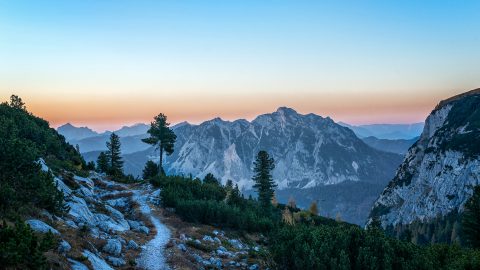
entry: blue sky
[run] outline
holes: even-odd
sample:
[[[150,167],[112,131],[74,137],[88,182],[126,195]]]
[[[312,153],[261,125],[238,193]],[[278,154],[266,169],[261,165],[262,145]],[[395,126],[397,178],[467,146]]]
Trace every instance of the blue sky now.
[[[188,120],[195,122],[218,116],[228,119],[253,116],[286,105],[305,113],[313,112],[351,123],[406,122],[420,122],[440,99],[480,86],[480,1],[19,1],[0,1],[0,96],[3,101],[13,92],[22,96],[34,111],[54,123],[73,122],[103,127],[148,120],[160,110],[169,114],[174,121]]]

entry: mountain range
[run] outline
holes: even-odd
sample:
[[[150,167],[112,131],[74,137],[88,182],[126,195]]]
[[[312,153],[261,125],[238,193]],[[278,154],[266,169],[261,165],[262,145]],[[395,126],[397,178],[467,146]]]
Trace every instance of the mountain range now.
[[[345,220],[360,224],[364,223],[373,202],[386,184],[394,175],[395,169],[402,162],[403,155],[378,150],[359,139],[352,130],[336,123],[331,119],[312,114],[303,115],[290,108],[282,107],[272,113],[260,115],[251,121],[244,120],[228,121],[217,118],[195,125],[185,122],[172,126],[177,138],[174,154],[165,158],[164,168],[168,174],[190,175],[201,178],[208,173],[212,173],[221,179],[224,184],[229,179],[240,185],[246,195],[252,187],[252,167],[255,155],[260,150],[266,150],[274,157],[276,165],[273,175],[278,185],[278,196],[280,201],[286,201],[291,197],[298,201],[299,207],[307,207],[312,201],[318,201],[322,210],[325,215],[334,216],[338,214]],[[140,124],[131,129],[138,132],[117,132],[121,138],[125,172],[139,176],[147,160],[158,160],[158,154],[148,145],[139,140],[147,135],[138,133],[147,130],[148,126]],[[79,139],[69,136],[70,143],[79,145],[82,154],[87,161],[95,161],[100,151],[104,150],[109,132],[92,137]],[[337,196],[348,190],[352,193],[346,196]]]

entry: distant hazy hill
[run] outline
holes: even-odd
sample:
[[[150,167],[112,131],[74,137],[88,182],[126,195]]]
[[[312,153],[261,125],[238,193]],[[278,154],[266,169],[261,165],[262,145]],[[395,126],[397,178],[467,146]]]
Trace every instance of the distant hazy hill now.
[[[79,140],[90,137],[98,136],[99,134],[96,132],[87,127],[76,127],[69,123],[66,124],[61,126],[57,128],[57,132],[64,136],[67,142],[69,142],[73,140]]]
[[[369,137],[362,138],[362,139],[366,144],[378,150],[404,155],[408,150],[418,139],[418,137],[416,137],[412,139],[391,139],[393,140],[385,139],[379,139],[375,137],[371,136]]]
[[[109,131],[99,134],[86,127],[76,127],[70,124],[66,124],[56,129],[60,134],[64,135],[66,139],[70,144],[79,146],[81,154],[94,151],[100,152],[106,150],[106,143],[109,139],[111,132]],[[136,124],[129,127],[125,126],[118,130],[114,131],[118,136],[119,134],[122,147],[122,153],[125,154],[141,151],[146,149],[150,146],[140,140],[148,136],[146,133],[149,127],[147,124]]]
[[[340,122],[339,121],[339,124],[347,127],[353,130],[358,137],[363,138],[372,136],[381,139],[387,139],[391,140],[400,139],[407,139],[409,140],[413,138],[418,137],[421,133],[425,123],[406,124],[382,124],[362,125],[356,126]]]
[[[138,123],[131,126],[125,126],[118,130],[114,131],[118,136],[123,137],[133,136],[146,134],[148,129],[149,129],[150,125],[147,125],[142,123]]]

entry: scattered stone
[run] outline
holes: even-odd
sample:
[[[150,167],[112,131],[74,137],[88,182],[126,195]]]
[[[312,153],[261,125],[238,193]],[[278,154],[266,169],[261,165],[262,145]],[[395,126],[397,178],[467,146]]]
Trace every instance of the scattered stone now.
[[[222,260],[219,258],[217,258],[211,257],[209,260],[210,263],[218,268],[222,268]]]
[[[97,226],[103,231],[108,232],[113,231],[117,231],[121,232],[129,230],[130,228],[129,223],[124,220],[123,219],[124,223],[120,223],[116,221],[110,217],[104,214],[95,214],[95,218]]]
[[[140,222],[132,220],[127,220],[127,221],[129,225],[132,230],[138,230],[138,229],[142,224]]]
[[[258,270],[259,268],[260,267],[256,264],[254,264],[250,266],[249,269],[250,270]]]
[[[192,255],[195,260],[200,263],[203,262],[203,258],[199,255],[195,253]]]
[[[74,221],[70,220],[66,220],[65,223],[66,225],[73,228],[78,229],[78,227]]]
[[[126,240],[119,236],[117,236],[116,239],[120,241],[122,244],[123,245],[125,245],[127,243]]]
[[[88,230],[90,230],[90,235],[95,238],[100,238],[100,231],[99,229],[95,227],[92,227]]]
[[[92,191],[92,190],[89,189],[83,186],[80,186],[79,190],[78,188],[78,193],[83,196],[88,198],[92,198],[94,195]]]
[[[149,234],[149,228],[145,226],[140,226],[138,229],[138,231],[143,233],[147,235]]]
[[[187,248],[186,247],[183,243],[179,244],[177,246],[178,249],[184,252],[186,252]]]
[[[94,187],[94,183],[91,179],[83,177],[77,176],[79,175],[74,175],[74,177],[73,177],[75,181],[84,183],[85,184],[91,189],[95,188]]]
[[[260,250],[260,247],[259,246],[255,246],[254,248],[253,246],[253,250],[257,252],[261,251]]]
[[[71,249],[71,245],[67,242],[68,241],[62,240],[59,245],[58,250],[59,253],[64,254],[68,253]]]
[[[103,251],[104,251],[112,255],[119,256],[121,252],[122,248],[122,246],[121,242],[117,239],[110,239],[106,242],[108,243],[103,247]]]
[[[214,243],[212,242],[215,242],[213,238],[211,236],[205,235],[202,240],[205,241]]]
[[[187,239],[186,235],[182,233],[181,235],[180,233],[180,240],[184,241],[188,240]]]
[[[139,245],[133,240],[130,240],[127,245],[127,248],[135,250],[139,249]]]
[[[110,267],[107,262],[104,261],[104,260],[93,253],[87,250],[83,250],[85,251],[82,253],[90,262],[93,269],[98,270],[112,270],[114,269]]]
[[[116,267],[119,267],[125,265],[126,263],[124,259],[116,257],[108,256],[107,259],[111,264],[112,265]]]
[[[47,233],[50,231],[54,234],[58,235],[59,234],[60,234],[57,230],[42,221],[34,219],[30,219],[32,220],[27,220],[26,223],[30,225],[31,229],[34,231],[43,233]]]
[[[87,266],[82,263],[79,262],[69,258],[68,261],[69,261],[71,265],[71,269],[74,270],[89,270]]]
[[[194,239],[195,244],[200,245],[202,244],[200,240],[196,239],[195,241]]]
[[[69,214],[74,217],[74,220],[78,223],[82,222],[87,224],[90,226],[94,226],[95,224],[95,219],[94,215],[90,210],[85,200],[76,196],[72,196],[70,201],[66,204],[70,208],[69,213]]]
[[[239,240],[235,239],[229,239],[228,241],[234,248],[239,250],[244,249],[244,246]]]
[[[121,208],[125,208],[129,206],[129,198],[125,197],[115,199],[107,200],[106,203],[113,207]]]

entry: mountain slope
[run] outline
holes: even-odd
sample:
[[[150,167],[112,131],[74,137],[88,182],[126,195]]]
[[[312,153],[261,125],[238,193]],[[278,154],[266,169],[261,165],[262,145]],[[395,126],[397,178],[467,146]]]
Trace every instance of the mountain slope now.
[[[375,203],[370,216],[378,216],[384,225],[408,224],[416,220],[426,221],[434,218],[438,215],[445,215],[453,211],[462,211],[465,202],[471,196],[473,187],[480,183],[480,134],[480,88],[451,98],[440,103],[427,118],[424,130],[420,138],[412,148],[410,148],[404,161],[397,171],[396,175]]]

